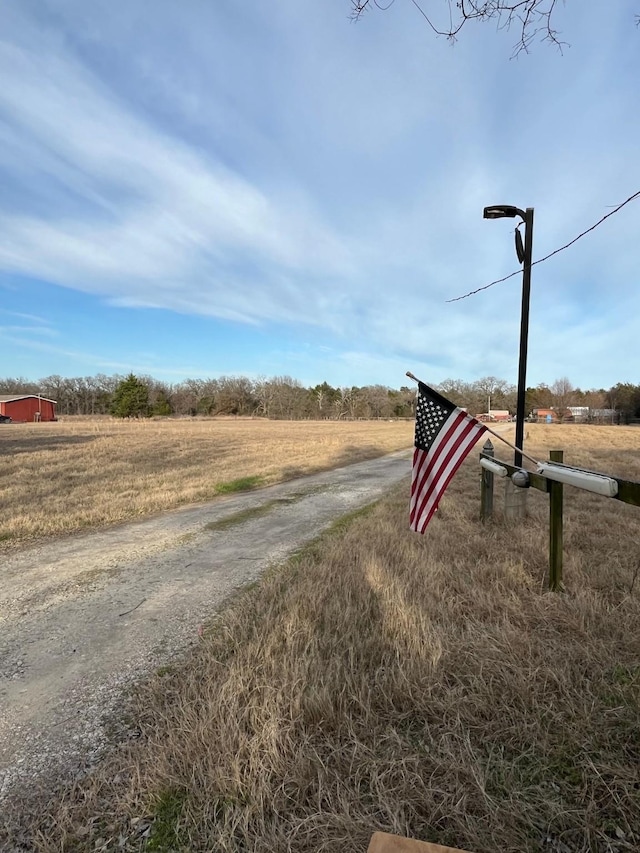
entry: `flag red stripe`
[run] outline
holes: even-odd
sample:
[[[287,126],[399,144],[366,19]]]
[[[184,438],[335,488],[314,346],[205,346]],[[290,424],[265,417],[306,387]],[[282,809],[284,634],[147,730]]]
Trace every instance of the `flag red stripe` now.
[[[456,435],[460,429],[465,423],[469,423],[469,417],[460,410],[455,410],[443,427],[429,451],[419,451],[421,455],[417,461],[414,453],[414,462],[418,461],[418,465],[414,468],[412,486],[411,515],[413,516],[416,506],[420,501],[420,493],[424,487],[425,482],[438,461],[442,453],[446,451],[452,437]]]
[[[456,458],[455,464],[450,465],[439,472],[436,479],[427,490],[420,505],[419,509],[415,510],[411,527],[418,532],[423,533],[429,521],[438,508],[440,500],[450,480],[456,472],[464,457],[464,456]]]
[[[473,435],[469,436],[470,440],[467,443],[462,454],[458,456],[454,463],[445,473],[445,479],[440,481],[437,495],[433,494],[433,499],[430,504],[426,516],[424,506],[416,525],[418,532],[424,533],[429,521],[438,508],[440,498],[444,494],[449,483],[468,454],[476,442],[479,436],[485,430],[481,430],[478,435]]]
[[[447,422],[443,426],[428,452],[422,451],[423,457],[423,461],[432,464],[436,461],[442,451],[443,447],[449,439],[450,435],[453,431],[457,430],[461,423],[469,419],[467,415],[459,409],[455,409],[449,417]],[[421,480],[419,469],[415,474],[412,484],[411,495],[415,493],[417,483]]]
[[[430,500],[432,505],[432,510],[429,514],[429,519],[447,485],[441,486],[441,478],[446,475],[452,465],[453,474],[466,455],[467,450],[465,441],[470,433],[475,432],[475,424],[465,417],[466,423],[458,424],[447,438],[447,443],[441,448],[444,453],[444,458],[434,459],[429,466],[428,472],[421,485],[416,504],[419,508],[414,518],[419,525]],[[458,451],[464,443],[460,453]],[[443,457],[441,452],[438,457]]]
[[[445,457],[439,461],[430,478],[431,482],[427,492],[424,496],[420,506],[419,518],[423,516],[429,502],[437,506],[450,478],[449,471],[455,472],[477,439],[475,426],[472,422],[468,422],[457,436],[452,437],[452,445]],[[443,479],[447,480],[444,484]]]
[[[455,452],[451,453],[449,457],[434,474],[432,484],[425,495],[420,507],[420,511],[414,523],[423,533],[429,520],[437,508],[441,497],[450,481],[471,448],[476,443],[478,436],[473,428],[465,439],[461,439]]]
[[[423,533],[451,479],[466,456],[486,428],[458,409],[450,424],[444,426],[429,452],[416,448],[414,455],[410,520],[410,527],[417,532]]]

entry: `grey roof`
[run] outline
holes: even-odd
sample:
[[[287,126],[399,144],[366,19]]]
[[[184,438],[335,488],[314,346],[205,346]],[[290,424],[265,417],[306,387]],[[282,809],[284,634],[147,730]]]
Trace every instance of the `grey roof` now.
[[[42,396],[38,397],[38,394],[14,394],[12,395],[0,395],[0,402],[7,402],[14,401],[31,398],[39,399],[54,403],[54,404],[58,402]]]

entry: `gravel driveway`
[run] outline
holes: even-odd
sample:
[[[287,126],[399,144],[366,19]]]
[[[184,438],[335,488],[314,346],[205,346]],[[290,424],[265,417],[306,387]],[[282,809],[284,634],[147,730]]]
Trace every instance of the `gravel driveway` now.
[[[409,451],[398,453],[256,491],[105,530],[48,542],[4,558],[0,573],[0,800],[19,794],[23,784],[78,771],[92,763],[108,741],[104,723],[122,701],[125,689],[196,641],[199,627],[229,594],[308,541],[342,515],[375,500],[410,472]]]

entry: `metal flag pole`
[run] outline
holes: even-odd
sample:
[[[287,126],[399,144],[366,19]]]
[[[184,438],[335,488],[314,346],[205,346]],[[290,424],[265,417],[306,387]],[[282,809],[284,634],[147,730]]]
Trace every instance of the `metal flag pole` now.
[[[487,432],[489,432],[512,449],[519,453],[524,457],[537,466],[540,464],[537,460],[527,454],[520,448],[508,441],[501,435],[493,430],[485,424],[483,424]],[[405,375],[417,383],[422,383],[419,379],[408,370]]]

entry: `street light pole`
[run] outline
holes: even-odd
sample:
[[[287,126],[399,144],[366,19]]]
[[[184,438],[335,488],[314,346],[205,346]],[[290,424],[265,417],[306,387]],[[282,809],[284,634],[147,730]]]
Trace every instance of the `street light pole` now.
[[[524,247],[519,233],[516,228],[516,250],[519,260],[523,265],[523,280],[518,378],[517,399],[515,444],[520,450],[516,450],[514,456],[514,465],[522,468],[522,452],[524,433],[527,355],[532,255],[534,208],[528,208],[524,211],[514,206],[508,205],[495,205],[484,208],[483,217],[487,219],[508,218],[520,217],[525,225]]]
[[[527,208],[523,218],[525,226],[521,320],[517,400],[516,423],[515,444],[517,448],[523,449],[524,433],[527,356],[531,277],[533,230],[534,208]],[[514,455],[514,465],[522,468],[522,453],[517,449]]]

